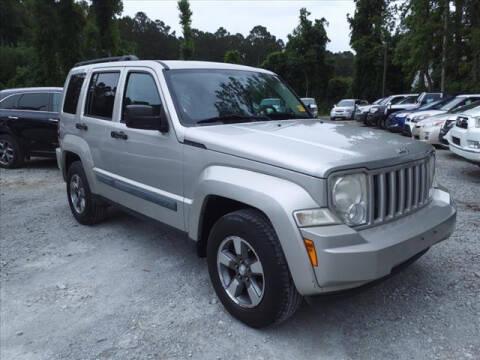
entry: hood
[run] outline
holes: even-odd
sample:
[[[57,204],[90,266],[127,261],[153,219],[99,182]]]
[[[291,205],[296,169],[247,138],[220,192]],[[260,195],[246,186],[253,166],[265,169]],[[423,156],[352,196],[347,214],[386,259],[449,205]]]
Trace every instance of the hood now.
[[[457,114],[447,113],[442,113],[444,114],[440,114],[432,116],[426,119],[419,122],[419,124],[426,126],[429,126],[434,123],[438,121],[445,121],[451,119],[456,119],[458,115]]]
[[[364,168],[371,169],[393,165],[424,157],[431,150],[431,146],[415,140],[394,135],[368,128],[361,128],[354,125],[325,123],[318,120],[286,120],[226,125],[218,125],[187,128],[184,139],[204,144],[208,149],[260,162],[322,178],[327,177],[329,173],[335,170],[353,168]]]
[[[428,114],[432,116],[446,113],[446,111],[440,110],[424,110],[420,111],[416,111],[409,114],[409,117],[413,117],[417,118],[424,115]]]

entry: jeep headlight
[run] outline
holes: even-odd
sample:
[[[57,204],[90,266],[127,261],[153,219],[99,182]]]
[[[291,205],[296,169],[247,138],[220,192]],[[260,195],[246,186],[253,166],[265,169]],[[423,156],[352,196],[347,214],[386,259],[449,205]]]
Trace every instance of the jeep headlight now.
[[[337,215],[345,222],[345,224],[354,226],[366,223],[367,219],[367,179],[366,175],[362,173],[357,174],[341,175],[335,175],[330,178],[330,183],[332,206]]]

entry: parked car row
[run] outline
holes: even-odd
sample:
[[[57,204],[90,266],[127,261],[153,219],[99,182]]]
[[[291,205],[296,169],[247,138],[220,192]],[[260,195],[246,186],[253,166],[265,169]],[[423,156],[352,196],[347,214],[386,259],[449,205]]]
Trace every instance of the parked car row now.
[[[414,105],[407,104],[410,98],[417,95],[413,94],[394,95],[384,99],[377,100],[375,105],[370,106],[367,111],[358,109],[355,119],[364,123],[368,126],[376,126],[437,146],[449,148],[453,152],[472,162],[480,164],[480,94],[464,94],[453,96],[445,96],[440,93],[422,93],[416,99]],[[400,97],[404,97],[402,101],[392,104]]]

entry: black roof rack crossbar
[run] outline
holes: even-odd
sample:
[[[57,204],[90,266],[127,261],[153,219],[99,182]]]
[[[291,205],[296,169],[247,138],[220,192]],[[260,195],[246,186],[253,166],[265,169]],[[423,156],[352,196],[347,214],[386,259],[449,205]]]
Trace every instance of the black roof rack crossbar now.
[[[73,66],[75,67],[92,64],[121,61],[130,61],[139,60],[137,56],[133,55],[124,55],[120,56],[103,58],[96,59],[78,62]]]

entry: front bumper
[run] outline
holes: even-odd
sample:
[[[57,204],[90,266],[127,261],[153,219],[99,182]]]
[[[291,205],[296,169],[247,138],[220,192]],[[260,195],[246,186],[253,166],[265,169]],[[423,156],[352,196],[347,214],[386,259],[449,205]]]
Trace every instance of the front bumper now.
[[[319,288],[315,289],[317,294],[321,294],[354,288],[389,275],[396,266],[403,263],[422,251],[449,237],[454,230],[456,221],[456,209],[448,192],[436,188],[433,192],[432,201],[425,207],[403,218],[374,227],[358,231],[345,225],[336,225],[301,229],[302,236],[314,241],[318,259],[318,266],[314,268],[315,274]]]
[[[331,113],[330,117],[332,118],[330,119],[346,119],[344,120],[352,119],[352,113],[348,113],[342,112],[344,113]]]
[[[480,129],[460,129],[455,127],[447,133],[446,137],[447,141],[448,139],[450,151],[468,160],[477,164],[480,164],[480,149],[471,148],[467,146],[469,140],[480,141]],[[460,140],[460,145],[455,144],[451,138],[455,137]]]
[[[434,126],[436,127],[423,127],[419,129],[418,135],[419,139],[418,140],[434,145],[441,145],[439,138],[439,133],[441,128],[438,126]]]

